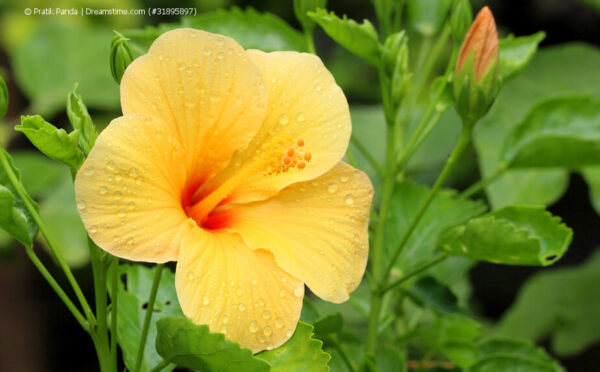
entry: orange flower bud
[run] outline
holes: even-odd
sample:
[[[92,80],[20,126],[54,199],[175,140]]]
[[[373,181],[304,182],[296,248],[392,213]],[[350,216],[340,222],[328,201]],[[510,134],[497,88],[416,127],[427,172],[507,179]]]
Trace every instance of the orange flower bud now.
[[[486,5],[478,14],[475,20],[468,31],[462,44],[458,57],[456,71],[460,71],[467,59],[474,53],[474,63],[476,78],[480,81],[488,69],[498,57],[498,38],[496,26],[494,18],[490,10]]]

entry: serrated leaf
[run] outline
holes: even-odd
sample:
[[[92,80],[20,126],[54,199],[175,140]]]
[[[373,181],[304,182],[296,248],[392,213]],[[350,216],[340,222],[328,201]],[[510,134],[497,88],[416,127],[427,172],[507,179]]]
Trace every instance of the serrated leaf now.
[[[330,314],[317,320],[313,323],[315,335],[324,337],[328,335],[335,334],[339,333],[343,326],[343,316],[339,313],[333,313],[335,314]]]
[[[50,17],[42,22],[35,32],[24,42],[19,45],[11,56],[17,84],[32,103],[31,111],[50,117],[65,106],[64,98],[72,88],[75,82],[79,82],[80,90],[89,106],[98,109],[119,109],[119,93],[118,86],[114,84],[107,65],[110,52],[109,48],[100,46],[109,45],[112,35],[110,29],[100,29],[74,25],[63,22],[57,22]]]
[[[508,206],[471,220],[467,224],[450,229],[443,237],[440,243],[440,247],[446,254],[460,256],[497,263],[516,265],[547,266],[552,264],[562,257],[566,251],[572,239],[572,230],[562,223],[558,217],[554,217],[542,207],[536,206]]]
[[[595,254],[582,265],[557,269],[541,272],[530,278],[522,288],[515,302],[502,317],[493,334],[498,336],[513,337],[539,341],[550,337],[553,351],[562,356],[576,355],[600,340],[600,292],[597,287],[600,282],[600,251],[596,250]]]
[[[39,228],[26,208],[23,200],[16,191],[13,181],[21,184],[21,175],[19,169],[16,168],[10,155],[2,148],[0,148],[0,227],[25,246],[31,246]],[[26,193],[25,196],[30,204],[36,206],[36,204]],[[10,172],[14,177],[9,176]]]
[[[21,116],[21,124],[14,128],[26,135],[33,145],[50,158],[61,162],[73,168],[79,167],[83,161],[83,155],[78,146],[79,131],[76,130],[68,134],[64,129],[58,128],[44,120],[40,115],[33,116]]]
[[[157,321],[158,334],[156,338],[156,349],[162,358],[179,366],[193,369],[203,372],[235,372],[239,371],[256,372],[265,372],[270,370],[269,364],[253,356],[249,349],[240,348],[239,344],[225,339],[225,335],[218,333],[210,333],[208,325],[196,325],[190,319],[184,318],[167,317]]]
[[[314,11],[318,8],[325,8],[326,6],[327,0],[293,0],[294,12],[296,17],[306,31],[311,32],[315,26],[315,22],[306,14],[310,11]]]
[[[121,265],[119,269],[121,274],[125,276],[126,286],[119,280],[119,284],[117,315],[117,325],[118,341],[122,351],[124,363],[129,370],[134,370],[145,314],[154,276],[154,269],[138,265]],[[150,324],[140,371],[149,371],[156,365],[162,361],[162,357],[157,353],[155,342],[157,335],[157,321],[166,317],[176,317],[183,316],[176,294],[173,273],[167,268],[163,268],[161,279],[158,289],[152,319]],[[173,370],[174,366],[169,366],[163,370],[169,371]]]
[[[516,37],[512,34],[505,38],[499,41],[499,47],[500,49],[499,76],[505,80],[515,75],[523,69],[531,60],[535,54],[539,44],[544,40],[546,33],[542,31],[528,36]]]
[[[228,36],[234,39],[246,49],[259,49],[267,52],[283,50],[305,51],[305,43],[303,35],[277,16],[270,13],[261,13],[250,7],[244,10],[233,7],[227,10],[223,9],[182,18],[182,26],[200,29],[214,33]]]
[[[600,69],[595,68],[600,64],[600,51],[593,46],[572,43],[541,49],[521,73],[504,85],[489,113],[476,127],[474,133],[474,144],[477,151],[482,177],[488,177],[496,172],[502,160],[501,154],[503,142],[515,126],[522,121],[536,104],[550,98],[576,94],[600,97]],[[534,204],[547,205],[557,200],[566,190],[568,178],[567,171],[559,169],[553,170],[520,169],[509,171],[485,189],[493,207],[497,208],[512,204]]]
[[[312,338],[313,332],[313,326],[307,323],[299,322],[294,335],[283,345],[278,348],[257,354],[256,357],[265,360],[270,364],[272,372],[325,372],[329,371],[328,363],[331,356],[322,350],[323,343],[319,340]]]
[[[557,168],[578,169],[584,166],[600,165],[600,100],[587,96],[582,97],[568,97],[552,99],[541,103],[534,107],[522,123],[517,126],[506,139],[504,147],[504,158],[510,168]]]
[[[395,267],[403,272],[409,271],[431,260],[437,252],[437,241],[442,233],[449,228],[466,222],[471,218],[478,216],[485,212],[486,206],[480,201],[458,199],[454,190],[442,190],[436,196],[420,221],[401,253]],[[409,227],[427,197],[430,189],[426,186],[416,184],[408,179],[397,185],[391,207],[391,214],[386,225],[386,263]],[[460,276],[465,270],[471,266],[471,261],[463,258],[449,258],[428,271],[429,274],[444,283],[449,284],[456,276]]]
[[[360,24],[351,19],[348,19],[345,15],[341,19],[333,13],[323,9],[319,9],[314,12],[309,12],[308,15],[334,40],[339,44],[354,54],[375,66],[379,65],[381,52],[377,32],[371,23],[366,19]]]
[[[529,372],[561,372],[565,370],[555,361],[551,358],[540,348],[538,348],[526,341],[506,339],[489,339],[478,346],[482,357],[477,362],[464,372],[489,372],[494,371]]]

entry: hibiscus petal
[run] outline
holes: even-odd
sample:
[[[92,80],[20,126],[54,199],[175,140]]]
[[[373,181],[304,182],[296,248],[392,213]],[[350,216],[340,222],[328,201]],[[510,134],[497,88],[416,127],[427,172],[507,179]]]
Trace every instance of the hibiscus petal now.
[[[187,170],[200,180],[204,180],[220,170],[228,162],[235,150],[246,147],[262,123],[266,107],[266,92],[261,74],[240,45],[230,38],[192,29],[178,29],[165,33],[155,40],[147,54],[136,59],[126,70],[121,83],[121,103],[124,114],[143,113],[158,117],[172,126],[185,150]]]
[[[137,261],[163,262],[177,259],[180,240],[191,228],[180,202],[180,194],[186,179],[182,148],[171,126],[159,119],[143,115],[131,115],[115,119],[99,136],[91,152],[79,171],[75,180],[75,190],[78,209],[87,230],[96,244],[113,255]]]
[[[266,167],[254,172],[230,196],[230,201],[245,202],[264,199],[293,183],[312,179],[325,173],[341,160],[347,148],[351,131],[351,123],[348,104],[344,95],[332,76],[317,56],[310,54],[291,52],[281,52],[265,53],[254,49],[247,52],[250,58],[259,68],[263,75],[268,94],[268,106],[265,120],[249,147],[232,162],[238,164],[250,161],[265,161],[264,156],[256,156],[266,147],[271,156]],[[290,148],[295,150],[291,158],[293,167],[284,166],[278,169]]]
[[[272,252],[278,265],[287,272],[303,281],[318,296],[328,301],[339,303],[347,299],[349,293],[357,287],[364,273],[368,254],[368,221],[373,192],[371,183],[365,173],[341,162],[328,173],[311,181],[295,184],[283,190],[276,196],[268,200],[235,206],[230,230],[239,233],[248,246],[255,249],[266,249]]]
[[[255,352],[280,346],[291,337],[299,320],[304,292],[304,285],[277,266],[271,253],[263,250],[253,250],[244,245],[237,235],[224,232],[207,232],[198,227],[182,247],[176,271],[176,289],[184,314],[199,324],[208,324],[212,332],[224,333],[228,339],[235,341]]]

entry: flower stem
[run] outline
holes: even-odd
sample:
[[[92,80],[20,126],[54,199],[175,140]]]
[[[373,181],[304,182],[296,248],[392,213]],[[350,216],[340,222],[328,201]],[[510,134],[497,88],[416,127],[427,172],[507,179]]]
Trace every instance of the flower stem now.
[[[150,370],[150,372],[158,372],[162,370],[168,366],[171,363],[166,360],[162,360],[162,361]]]
[[[470,197],[486,187],[495,181],[504,174],[507,169],[506,164],[501,164],[499,168],[490,176],[486,178],[479,181],[471,186],[460,194],[460,199],[466,199]]]
[[[357,368],[351,360],[346,352],[338,341],[336,336],[332,335],[329,339],[329,340],[335,349],[337,350],[345,364],[350,372],[357,372]]]
[[[375,170],[380,177],[383,177],[384,171],[383,167],[379,163],[362,143],[355,135],[351,135],[351,143],[356,147],[369,163]]]
[[[424,203],[421,207],[416,216],[404,235],[400,243],[395,250],[393,255],[383,275],[383,283],[387,282],[391,271],[395,263],[406,244],[435,196],[442,186],[444,182],[457,164],[460,157],[470,142],[473,125],[463,125],[463,129],[461,135],[457,144],[447,161],[446,164],[431,190]]]
[[[410,279],[415,276],[420,274],[431,267],[436,265],[444,260],[448,257],[445,255],[440,255],[432,260],[410,271],[400,278],[384,287],[380,291],[381,295],[391,290]]]
[[[117,310],[119,270],[119,257],[113,257],[112,263],[112,267],[111,300],[111,343],[110,347],[111,357],[111,361],[115,372],[117,371]]]
[[[136,361],[135,365],[134,372],[139,372],[141,367],[141,363],[144,353],[147,336],[150,323],[152,317],[154,304],[156,297],[164,264],[157,264],[155,269],[155,273],[153,281],[150,295],[147,306],[142,330],[142,334],[140,339]]]

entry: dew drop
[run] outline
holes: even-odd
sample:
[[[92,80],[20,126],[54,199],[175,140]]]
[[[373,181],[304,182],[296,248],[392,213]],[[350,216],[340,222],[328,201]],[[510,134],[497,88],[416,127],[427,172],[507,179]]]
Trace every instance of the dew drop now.
[[[353,205],[354,203],[354,196],[351,194],[347,194],[349,195],[346,195],[344,200],[346,205]]]
[[[222,323],[224,324],[228,324],[229,320],[230,319],[226,316],[223,316]]]
[[[135,177],[137,174],[137,170],[136,168],[132,168],[128,171],[130,172],[128,173],[130,177]]]
[[[301,298],[304,292],[304,288],[302,286],[298,286],[294,291],[294,295],[298,298]]]
[[[257,285],[257,280],[256,279],[252,279],[251,282],[251,283],[253,286]]]
[[[303,114],[301,113],[300,112],[297,116],[297,121],[300,122],[304,122],[305,120],[305,118]]]
[[[259,326],[257,322],[255,321],[251,321],[249,325],[249,329],[251,333],[255,333],[258,332],[259,328]]]
[[[278,328],[282,328],[284,324],[284,322],[283,318],[279,317],[278,317],[275,322],[275,326]]]
[[[131,238],[128,238],[126,243],[128,244],[126,245],[130,245],[130,246],[134,244],[134,239],[130,237]]]
[[[203,296],[203,298],[202,302],[204,306],[208,306],[210,304],[210,300],[208,296],[204,295],[206,296]]]
[[[241,303],[238,306],[239,311],[241,312],[245,311],[246,307],[245,304]]]
[[[86,206],[85,202],[81,201],[80,200],[77,204],[77,208],[80,210],[85,210]]]
[[[344,173],[340,176],[340,181],[344,183],[348,182],[349,178],[348,174]]]
[[[228,333],[227,332],[227,327],[224,325],[223,324],[220,328],[220,332],[224,334]]]
[[[279,294],[281,298],[284,298],[286,295],[286,291],[282,289]]]
[[[92,166],[90,166],[86,168],[83,173],[84,173],[85,176],[90,176],[94,174],[94,167]]]
[[[204,55],[206,56],[210,56],[212,53],[212,48],[208,46],[204,48]]]
[[[288,338],[292,336],[293,332],[291,329],[289,329],[286,331],[286,335]]]
[[[264,335],[268,337],[269,336],[272,334],[272,328],[270,326],[266,326],[263,331]]]
[[[329,185],[327,190],[328,190],[329,193],[333,194],[337,192],[338,191],[338,187],[337,184],[333,183]]]
[[[279,119],[279,123],[282,125],[287,125],[289,123],[289,119],[287,115],[283,114],[284,115],[281,115]]]
[[[180,62],[178,66],[178,70],[181,71],[183,71],[185,69],[186,65],[184,62]]]
[[[219,52],[217,55],[217,59],[221,60],[225,58],[225,53],[223,52]]]
[[[99,193],[102,195],[106,195],[108,192],[108,188],[105,186],[101,186],[99,190]]]
[[[220,97],[220,93],[217,91],[211,91],[210,96],[211,94],[211,99],[216,100],[218,100]]]
[[[92,234],[96,234],[98,230],[97,226],[93,225],[92,227],[91,225],[89,232]]]
[[[130,203],[129,201],[128,208],[130,210],[134,210],[135,208],[135,202],[131,201]]]
[[[192,271],[188,271],[187,274],[186,274],[189,281],[193,281],[194,279],[194,273]]]
[[[141,185],[142,181],[141,177],[137,177],[135,180],[136,185]]]
[[[126,216],[126,212],[125,209],[120,209],[118,213],[118,217],[120,218],[124,218]]]
[[[271,318],[271,312],[269,310],[265,310],[262,315],[264,319],[268,320],[269,319]]]
[[[121,182],[122,178],[121,174],[116,174],[115,177],[115,181],[117,182]]]

